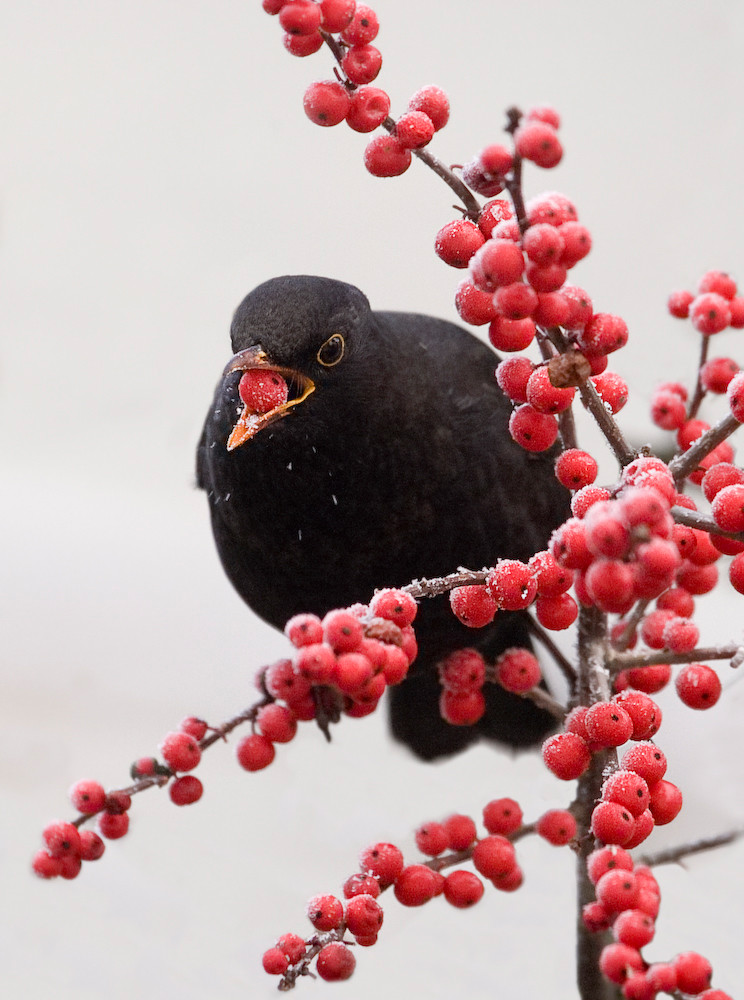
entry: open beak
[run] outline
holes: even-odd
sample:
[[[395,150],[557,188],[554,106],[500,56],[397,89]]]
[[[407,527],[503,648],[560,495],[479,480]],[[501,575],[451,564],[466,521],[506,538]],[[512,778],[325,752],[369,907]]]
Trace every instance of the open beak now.
[[[264,413],[255,413],[245,404],[227,442],[227,450],[231,451],[243,444],[270,423],[286,415],[292,407],[304,401],[315,389],[315,384],[311,379],[294,369],[273,364],[262,349],[257,346],[243,350],[234,355],[224,370],[223,377],[237,370],[242,372],[254,369],[262,369],[279,373],[286,380],[289,390],[288,400]]]

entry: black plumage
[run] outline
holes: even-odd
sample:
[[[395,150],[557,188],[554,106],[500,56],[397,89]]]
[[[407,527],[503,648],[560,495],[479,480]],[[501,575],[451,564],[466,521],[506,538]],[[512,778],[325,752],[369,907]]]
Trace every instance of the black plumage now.
[[[207,492],[215,541],[223,565],[236,590],[257,614],[279,629],[296,612],[324,612],[370,599],[376,588],[404,585],[414,579],[443,575],[461,566],[478,569],[505,557],[526,559],[545,545],[551,532],[567,515],[568,494],[554,479],[551,456],[528,454],[511,440],[507,428],[510,406],[493,379],[497,355],[476,337],[452,323],[417,314],[372,311],[365,296],[354,286],[326,278],[288,275],[259,285],[237,308],[230,331],[235,358],[220,381],[197,449],[197,481]],[[499,613],[493,625],[477,630],[466,628],[453,616],[446,596],[421,601],[416,627],[420,653],[403,685],[390,689],[392,732],[426,760],[457,751],[482,735],[513,746],[532,745],[553,727],[553,719],[533,704],[487,683],[487,714],[475,727],[451,727],[439,716],[436,662],[453,649],[475,645],[490,659],[510,645],[530,646],[523,615]],[[234,429],[243,409],[237,390],[243,369],[257,365],[282,371],[297,402],[262,423],[256,432],[236,448]]]

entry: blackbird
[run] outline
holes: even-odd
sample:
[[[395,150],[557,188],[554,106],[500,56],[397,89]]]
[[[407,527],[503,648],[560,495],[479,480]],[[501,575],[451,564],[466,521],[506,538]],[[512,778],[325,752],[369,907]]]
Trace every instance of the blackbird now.
[[[197,449],[197,484],[207,492],[214,538],[223,567],[239,594],[260,617],[279,629],[296,613],[326,611],[370,599],[376,588],[402,586],[418,578],[441,576],[462,566],[478,570],[502,558],[526,559],[545,546],[552,530],[568,516],[568,493],[555,479],[551,454],[529,454],[511,440],[507,426],[511,408],[493,377],[498,356],[474,335],[451,323],[420,314],[373,311],[363,293],[352,285],[320,276],[285,276],[269,280],[247,295],[234,314],[230,335],[234,354],[218,384]],[[475,726],[451,726],[440,717],[437,662],[456,648],[475,647],[490,661],[508,646],[531,646],[524,614],[499,612],[491,626],[469,629],[453,615],[446,595],[421,601],[415,625],[420,650],[404,683],[389,690],[392,733],[425,760],[453,754],[482,736],[516,748],[534,745],[554,727],[554,719],[533,703],[486,683],[487,712]],[[288,398],[260,416],[242,404],[237,386],[244,371],[278,372],[288,385]]]

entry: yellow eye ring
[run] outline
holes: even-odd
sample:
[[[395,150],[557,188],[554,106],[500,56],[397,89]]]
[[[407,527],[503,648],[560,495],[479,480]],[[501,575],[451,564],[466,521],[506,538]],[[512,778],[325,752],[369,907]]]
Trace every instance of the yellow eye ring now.
[[[316,357],[319,363],[326,367],[331,367],[340,362],[344,355],[345,351],[345,340],[341,334],[335,333],[328,338],[321,346],[318,351]]]

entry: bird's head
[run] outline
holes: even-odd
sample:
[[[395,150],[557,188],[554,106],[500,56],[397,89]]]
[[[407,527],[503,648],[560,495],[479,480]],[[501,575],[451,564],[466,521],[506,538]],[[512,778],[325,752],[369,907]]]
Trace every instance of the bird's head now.
[[[331,279],[311,276],[283,276],[264,282],[245,297],[235,312],[231,328],[231,338],[234,354],[224,371],[225,379],[237,372],[243,372],[242,411],[228,438],[227,449],[233,450],[251,439],[260,431],[306,401],[316,389],[322,392],[333,380],[342,366],[347,366],[360,346],[360,332],[366,328],[372,316],[368,300],[355,286]]]

